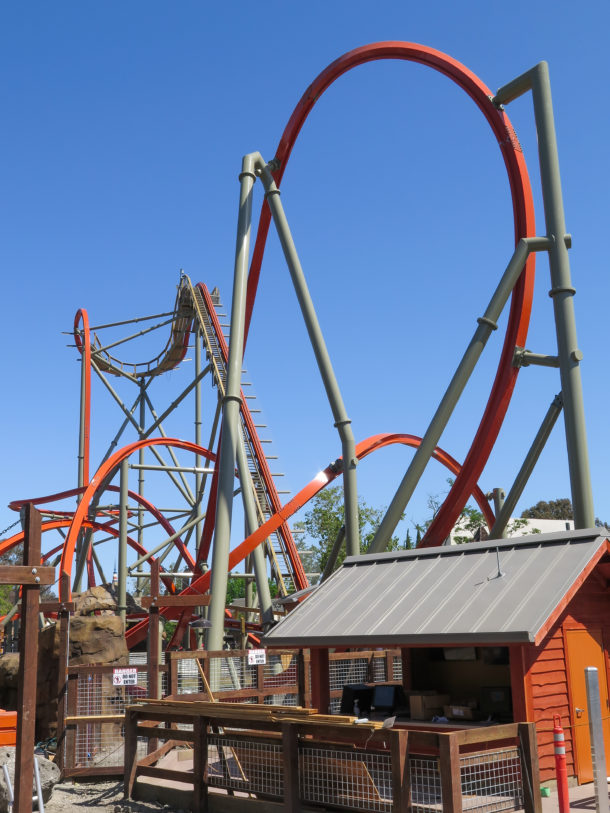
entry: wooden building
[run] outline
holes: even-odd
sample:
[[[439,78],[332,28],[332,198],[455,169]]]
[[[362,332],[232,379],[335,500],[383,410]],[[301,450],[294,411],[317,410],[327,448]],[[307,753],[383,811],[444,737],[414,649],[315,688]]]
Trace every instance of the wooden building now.
[[[608,689],[610,638],[610,533],[605,527],[583,530],[351,558],[298,607],[269,632],[264,640],[265,646],[311,648],[313,705],[328,706],[328,648],[401,647],[404,685],[408,691],[433,690],[451,697],[451,703],[478,701],[483,712],[489,710],[490,691],[496,702],[494,718],[536,723],[541,781],[554,779],[553,740],[553,717],[558,714],[565,730],[568,773],[582,783],[592,779],[584,669],[592,665],[598,669],[608,771],[610,776],[610,713]]]

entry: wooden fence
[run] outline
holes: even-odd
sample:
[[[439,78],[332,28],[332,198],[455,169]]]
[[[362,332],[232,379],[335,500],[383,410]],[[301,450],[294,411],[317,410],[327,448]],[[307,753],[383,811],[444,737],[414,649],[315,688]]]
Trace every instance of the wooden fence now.
[[[311,709],[180,701],[152,701],[126,709],[125,750],[125,795],[130,797],[138,792],[138,780],[155,779],[189,784],[193,787],[192,810],[208,810],[208,796],[221,789],[225,797],[215,796],[215,808],[221,810],[226,794],[240,795],[240,811],[261,798],[277,804],[277,809],[291,813],[316,805],[387,813],[460,813],[464,810],[521,810],[531,813],[541,813],[534,724],[521,723],[443,733],[383,727],[381,723],[354,724],[354,718],[314,714]],[[176,762],[182,769],[164,767],[163,761],[174,748],[192,748],[190,763]],[[144,740],[155,743],[155,750],[141,748]]]

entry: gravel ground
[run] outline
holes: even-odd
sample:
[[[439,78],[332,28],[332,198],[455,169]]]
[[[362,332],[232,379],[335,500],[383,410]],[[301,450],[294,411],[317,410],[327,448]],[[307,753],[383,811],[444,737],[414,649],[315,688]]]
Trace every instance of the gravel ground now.
[[[113,813],[151,813],[162,810],[171,811],[175,813],[181,813],[180,809],[158,803],[129,800],[125,800],[123,796],[123,781],[102,781],[100,782],[86,782],[74,783],[68,782],[56,785],[51,798],[45,805],[45,813],[82,813],[86,812],[97,813],[109,811]]]

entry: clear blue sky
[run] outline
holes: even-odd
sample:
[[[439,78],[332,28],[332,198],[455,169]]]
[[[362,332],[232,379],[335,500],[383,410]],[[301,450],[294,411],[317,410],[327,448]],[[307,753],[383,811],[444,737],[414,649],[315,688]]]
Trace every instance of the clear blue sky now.
[[[75,486],[80,365],[66,335],[78,307],[88,308],[92,325],[171,309],[181,268],[230,300],[241,155],[256,149],[271,158],[290,113],[310,81],[336,56],[365,43],[392,38],[424,43],[458,58],[494,90],[543,58],[550,64],[568,232],[573,233],[572,265],[596,514],[610,520],[607,344],[608,270],[606,239],[608,207],[608,3],[600,1],[417,3],[349,0],[289,2],[61,2],[0,6],[0,59],[2,78],[1,264],[3,292],[0,504]],[[364,65],[341,79],[319,102],[301,134],[283,182],[283,200],[358,440],[383,430],[422,434],[509,258],[513,241],[510,199],[499,151],[480,113],[451,81],[406,62]],[[285,480],[294,493],[341,451],[275,236],[269,240],[246,362]],[[481,488],[509,487],[559,383],[556,370],[524,369],[499,441],[481,478]],[[495,335],[440,445],[462,460],[483,411],[499,355],[501,336]],[[570,494],[562,427],[559,423],[519,506]],[[384,452],[360,466],[361,494],[372,505],[387,505],[412,454],[404,449]],[[540,257],[528,348],[540,353],[555,353],[547,262]],[[539,233],[544,233],[537,179],[536,145],[529,99],[522,99],[507,110],[522,142],[535,190]],[[103,453],[121,419],[97,381],[94,390],[93,456]],[[433,463],[407,512],[408,520],[426,517],[426,496],[446,490],[445,472]],[[176,395],[187,374],[176,372],[159,385],[159,406]],[[192,438],[192,415],[169,426],[173,434]],[[0,506],[0,530],[16,517]]]

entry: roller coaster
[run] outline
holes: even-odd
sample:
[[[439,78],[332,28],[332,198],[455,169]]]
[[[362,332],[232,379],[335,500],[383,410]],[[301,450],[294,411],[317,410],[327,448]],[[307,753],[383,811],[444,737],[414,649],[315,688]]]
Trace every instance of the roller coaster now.
[[[224,324],[219,292],[182,274],[173,308],[165,313],[91,327],[86,309],[77,311],[72,332],[81,363],[78,487],[38,498],[16,500],[9,505],[17,511],[28,501],[41,509],[46,543],[43,561],[60,564],[59,599],[69,601],[72,592],[109,581],[98,551],[101,543],[109,543],[118,554],[119,607],[125,612],[126,578],[132,575],[139,587],[146,567],[158,559],[168,593],[211,594],[208,648],[221,649],[224,626],[233,623],[225,606],[228,574],[244,561],[256,582],[261,622],[248,624],[250,634],[259,634],[273,619],[268,577],[274,581],[281,597],[304,590],[310,586],[288,520],[333,480],[343,478],[345,505],[345,546],[350,556],[359,553],[356,464],[383,447],[400,443],[416,450],[369,550],[383,551],[429,459],[438,459],[455,477],[452,488],[420,543],[425,546],[443,544],[470,497],[478,503],[493,536],[500,536],[553,423],[563,406],[576,527],[589,527],[594,521],[585,437],[580,374],[568,256],[570,239],[565,230],[547,67],[544,62],[494,93],[464,66],[445,54],[414,43],[381,42],[350,51],[328,66],[308,87],[291,116],[271,162],[256,153],[245,156],[242,168],[234,285],[230,321]],[[473,100],[490,127],[503,157],[513,204],[515,249],[424,437],[402,433],[374,435],[356,444],[281,202],[280,184],[300,130],[321,95],[344,73],[369,61],[401,59],[427,66],[449,78]],[[260,277],[267,235],[274,220],[341,442],[342,455],[283,505],[245,389],[242,364]],[[497,517],[477,483],[501,429],[521,367],[527,363],[559,367],[562,389],[500,513]],[[461,465],[438,445],[443,430],[509,298],[510,308],[497,372],[470,449]],[[531,90],[538,137],[546,233],[536,237],[532,195],[523,153],[504,106]],[[542,356],[525,350],[531,312],[536,252],[548,253],[558,345],[557,356]],[[95,471],[91,475],[92,373],[102,382],[122,413],[122,424]],[[195,347],[194,374],[179,396],[159,412],[150,398],[150,382],[184,366],[189,347]],[[127,362],[114,355],[124,346],[169,325],[169,337],[162,351],[147,362]],[[163,509],[145,494],[144,472],[158,471],[171,481],[184,507]],[[164,426],[180,405],[195,398],[194,439],[167,436]],[[264,186],[265,196],[251,258],[249,238],[253,193],[258,181]],[[230,550],[234,494],[241,494],[246,532],[242,541]],[[170,646],[177,645],[192,618],[192,609],[165,607],[162,616],[179,621]],[[130,647],[146,636],[146,620],[133,617],[126,634]],[[201,407],[203,382],[211,382],[217,393],[204,422]],[[108,331],[143,322],[148,326],[116,340],[105,340]],[[21,531],[0,543],[0,553],[5,553],[23,540]],[[117,392],[118,385],[137,391],[132,404]],[[76,499],[76,509],[64,510],[53,506],[65,499]],[[138,489],[129,489],[128,468],[138,472]],[[194,455],[194,465],[181,465],[177,453]],[[136,440],[119,445],[126,430],[135,432]],[[205,422],[210,432],[204,446],[202,431]],[[127,547],[133,551],[134,562],[127,564]],[[162,564],[171,553],[176,559],[171,565]],[[228,342],[222,327],[230,328]]]

